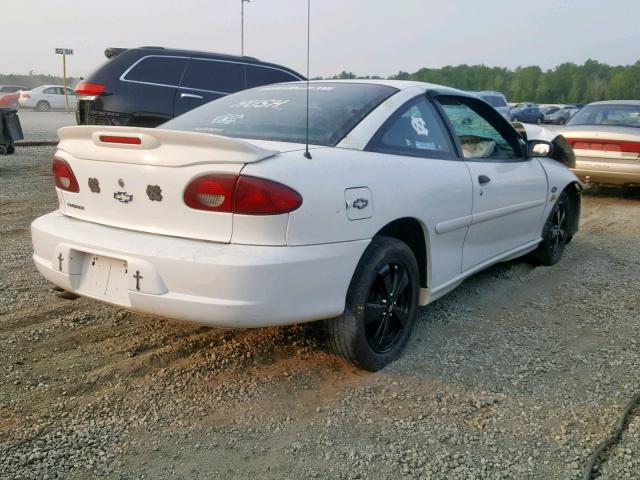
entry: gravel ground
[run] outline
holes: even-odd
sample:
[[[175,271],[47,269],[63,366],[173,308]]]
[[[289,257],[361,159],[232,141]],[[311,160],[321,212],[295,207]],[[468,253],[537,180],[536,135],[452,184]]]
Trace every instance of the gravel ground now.
[[[52,148],[22,148],[13,156],[0,159],[0,479],[29,479],[256,478],[267,479],[578,479],[593,447],[610,433],[625,402],[640,389],[640,194],[623,195],[616,190],[585,194],[582,228],[558,266],[536,268],[522,261],[501,264],[473,277],[453,293],[422,310],[411,342],[403,358],[377,374],[356,371],[325,352],[316,325],[250,330],[219,330],[130,313],[85,299],[70,302],[53,297],[48,284],[35,271],[30,259],[29,222],[57,205],[49,171]],[[605,458],[598,479],[640,479],[640,416],[634,416],[622,440]]]

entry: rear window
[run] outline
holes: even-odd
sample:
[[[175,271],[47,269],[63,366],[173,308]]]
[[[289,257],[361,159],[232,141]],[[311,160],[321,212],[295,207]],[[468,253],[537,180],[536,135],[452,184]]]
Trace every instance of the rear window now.
[[[284,71],[272,68],[248,65],[246,67],[246,74],[247,88],[277,83],[297,81],[300,79],[289,73]]]
[[[581,110],[569,121],[568,125],[601,125],[612,126],[633,127],[640,128],[640,105],[617,105],[612,104],[608,105],[590,105],[585,107]]]
[[[161,128],[199,132],[251,139],[304,143],[306,138],[306,102],[307,86],[303,83],[296,84],[264,86],[236,93],[214,101],[184,114],[164,124]],[[350,83],[323,83],[319,82],[309,85],[309,142],[315,145],[334,146],[366,116],[377,106],[398,90],[394,88],[382,85]]]
[[[125,80],[149,83],[171,86],[178,86],[187,63],[188,58],[157,56],[149,56],[141,60],[130,69],[124,76]]]
[[[244,65],[239,63],[193,59],[192,58],[182,81],[182,87],[226,93],[236,92],[245,88]]]

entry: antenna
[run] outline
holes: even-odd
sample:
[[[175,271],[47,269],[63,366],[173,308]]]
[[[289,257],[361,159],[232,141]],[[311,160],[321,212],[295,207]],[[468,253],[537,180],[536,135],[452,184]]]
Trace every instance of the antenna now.
[[[305,158],[312,159],[309,149],[309,87],[310,87],[309,83],[310,47],[310,10],[311,0],[308,0],[307,17],[307,55],[306,92],[306,146],[304,154]]]

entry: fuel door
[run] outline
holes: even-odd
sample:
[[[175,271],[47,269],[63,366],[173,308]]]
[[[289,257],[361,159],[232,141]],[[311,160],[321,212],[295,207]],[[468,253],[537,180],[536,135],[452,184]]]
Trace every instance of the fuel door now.
[[[358,220],[371,218],[373,214],[372,196],[368,187],[358,187],[356,188],[350,188],[345,190],[346,209],[349,220]]]

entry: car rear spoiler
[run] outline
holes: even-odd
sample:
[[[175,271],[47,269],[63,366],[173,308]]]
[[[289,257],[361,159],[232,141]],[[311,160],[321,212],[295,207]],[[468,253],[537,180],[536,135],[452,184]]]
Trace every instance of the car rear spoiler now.
[[[114,57],[127,50],[126,48],[117,48],[111,47],[106,49],[105,48],[104,54],[107,59],[110,59]]]

